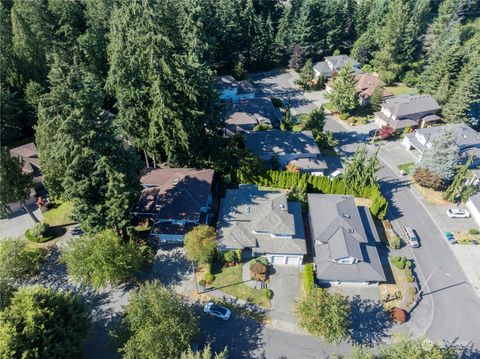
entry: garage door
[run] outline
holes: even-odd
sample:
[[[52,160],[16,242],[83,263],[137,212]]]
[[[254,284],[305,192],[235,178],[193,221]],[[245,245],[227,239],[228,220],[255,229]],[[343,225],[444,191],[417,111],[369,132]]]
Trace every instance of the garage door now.
[[[272,264],[285,264],[285,256],[272,256],[271,259]]]
[[[289,265],[294,266],[298,266],[299,264],[299,259],[301,258],[295,257],[288,257],[287,255],[286,260],[286,264]]]

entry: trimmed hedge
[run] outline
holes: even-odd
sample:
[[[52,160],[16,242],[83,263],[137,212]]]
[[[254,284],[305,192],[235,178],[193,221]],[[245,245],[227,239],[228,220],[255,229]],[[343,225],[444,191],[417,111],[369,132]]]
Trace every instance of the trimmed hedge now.
[[[53,236],[45,235],[49,233],[48,232],[41,237],[37,237],[32,234],[31,233],[30,229],[27,229],[25,233],[25,237],[29,240],[36,243],[43,243],[53,239]]]
[[[306,292],[308,294],[313,287],[314,285],[314,275],[313,264],[309,263],[305,265],[305,266],[303,274],[303,285]]]
[[[309,193],[316,193],[350,195],[363,198],[369,198],[371,201],[370,211],[373,216],[383,219],[386,214],[388,206],[388,201],[382,194],[378,186],[367,186],[360,188],[356,188],[348,187],[341,178],[333,179],[323,176],[317,176],[284,171],[280,171],[268,170],[264,176],[260,176],[256,184],[263,186],[285,189],[290,189],[295,187],[305,189]]]
[[[395,267],[401,270],[402,270],[405,268],[407,260],[406,257],[404,257],[394,256],[393,258],[392,256],[391,262]]]
[[[273,291],[269,289],[265,288],[266,289],[262,289],[262,292],[263,296],[270,300],[271,298],[272,300],[273,295]]]

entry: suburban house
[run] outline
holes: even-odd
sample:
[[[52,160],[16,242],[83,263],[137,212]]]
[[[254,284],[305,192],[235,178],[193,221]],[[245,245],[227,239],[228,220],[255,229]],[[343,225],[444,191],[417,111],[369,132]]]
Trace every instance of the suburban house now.
[[[362,106],[366,106],[369,102],[370,98],[377,89],[377,88],[381,88],[386,84],[380,80],[377,74],[366,74],[360,73],[355,75],[355,79],[356,83],[355,88],[356,88],[359,100],[359,104]],[[326,85],[326,92],[330,92],[334,89],[332,88],[333,80],[331,79]],[[382,97],[392,96],[391,92],[387,90],[383,90]]]
[[[256,185],[249,185],[241,184],[238,189],[228,189],[225,196],[221,201],[217,226],[217,244],[219,249],[223,251],[241,249],[246,258],[261,255],[265,255],[272,264],[295,266],[301,265],[305,254],[307,253],[301,206],[299,202],[288,201],[285,192],[267,191],[260,191]]]
[[[281,115],[278,109],[274,107],[270,99],[266,98],[255,98],[248,101],[237,103],[231,103],[224,106],[223,115],[225,126],[225,132],[228,137],[235,133],[253,130],[256,125],[263,124],[269,125],[273,127],[278,127],[280,121]]]
[[[471,214],[471,215],[479,226],[480,226],[480,192],[477,192],[476,194],[471,197],[470,198],[466,203],[466,205]]]
[[[289,162],[293,161],[299,170],[309,172],[313,174],[322,175],[327,166],[315,141],[310,131],[296,132],[292,132],[276,130],[269,131],[245,132],[245,147],[253,152],[257,156],[265,161],[269,161],[275,156],[278,160],[282,168],[286,167]]]
[[[402,144],[409,150],[414,150],[418,153],[420,158],[423,155],[424,151],[432,146],[432,142],[435,138],[441,136],[446,131],[450,131],[454,132],[456,138],[455,143],[459,148],[463,159],[465,160],[469,155],[473,157],[472,167],[475,167],[480,162],[480,134],[469,126],[466,124],[463,123],[459,124],[450,124],[443,126],[436,126],[415,130],[415,131],[405,135]]]
[[[326,78],[332,77],[337,73],[348,63],[352,64],[354,74],[355,73],[361,73],[360,67],[360,63],[346,55],[338,55],[334,56],[329,56],[325,57],[324,61],[316,63],[313,67],[315,78],[319,77],[320,75]]]
[[[42,176],[40,166],[40,161],[38,155],[38,151],[35,144],[33,142],[14,148],[10,149],[10,156],[20,159],[23,163],[22,172],[31,175],[34,183],[34,186],[31,191],[31,196],[26,202],[27,205],[33,205],[36,201],[38,195],[44,195],[45,188],[42,182]],[[22,209],[21,205],[17,203],[13,204],[10,204],[10,209],[12,213]]]
[[[371,284],[377,284],[386,280],[376,245],[380,241],[368,207],[357,207],[353,196],[318,194],[308,194],[309,220],[310,232],[314,253],[314,261],[317,280],[321,283],[362,285]]]
[[[386,98],[382,104],[381,112],[375,112],[375,122],[379,128],[388,125],[392,127],[397,131],[401,131],[407,127],[412,128],[423,127],[440,122],[439,112],[440,107],[436,100],[430,95],[403,95],[399,96],[394,96]]]
[[[216,87],[219,94],[219,99],[220,103],[229,103],[231,102],[236,103],[245,100],[253,99],[255,96],[255,89],[251,83],[247,80],[239,81],[235,80],[232,76],[217,76],[215,83]]]
[[[139,218],[150,218],[154,223],[150,234],[164,241],[182,241],[184,234],[197,225],[208,223],[208,213],[212,200],[212,186],[214,171],[210,169],[168,168],[147,169],[140,180],[144,188],[139,199],[132,207],[131,213]]]

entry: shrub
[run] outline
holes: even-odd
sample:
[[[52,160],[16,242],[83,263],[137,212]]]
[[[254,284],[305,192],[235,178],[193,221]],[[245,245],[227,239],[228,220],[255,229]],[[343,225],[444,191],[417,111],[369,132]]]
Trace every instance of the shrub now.
[[[407,268],[407,270],[406,268],[404,272],[405,274],[405,279],[406,277],[407,282],[412,283],[415,281],[413,276],[411,270]]]
[[[475,235],[480,234],[480,231],[479,230],[475,228],[472,228],[468,230],[468,233],[472,235]]]
[[[199,285],[203,287],[205,287],[206,283],[207,282],[203,279],[202,278],[199,282]]]
[[[391,313],[393,321],[400,324],[405,322],[407,318],[407,316],[406,311],[400,308],[396,307],[394,308],[393,308]]]
[[[306,292],[308,294],[313,287],[314,283],[314,275],[313,264],[309,263],[305,265],[305,266],[303,274],[303,285]]]
[[[351,116],[347,113],[340,113],[339,118],[341,119],[339,120],[345,121]]]
[[[236,252],[237,259],[238,263],[241,263],[242,261],[242,251],[241,249],[237,249]]]
[[[397,268],[401,270],[405,269],[406,257],[400,258],[399,256],[395,256],[391,259],[391,263]]]
[[[272,96],[271,101],[273,105],[273,106],[278,108],[283,107],[283,101],[279,98],[273,97]]]
[[[273,295],[273,291],[269,289],[265,288],[266,289],[262,289],[262,295],[268,299],[272,299]]]
[[[45,223],[41,222],[36,224],[30,229],[30,232],[33,236],[38,237],[43,237],[49,228],[49,225]]]
[[[395,131],[395,130],[392,126],[388,125],[384,126],[382,126],[379,130],[379,136],[383,139],[385,140],[392,136]]]
[[[259,262],[266,266],[267,268],[269,265],[269,263],[267,258],[265,257],[259,257],[255,258],[255,261]]]
[[[264,131],[271,130],[272,128],[272,126],[268,124],[262,123],[263,124],[258,124],[253,127],[253,131]]]
[[[407,268],[411,268],[412,264],[412,262],[410,261],[406,261],[405,264],[406,269]]]
[[[414,175],[414,180],[420,185],[424,187],[433,189],[434,190],[444,190],[446,186],[443,180],[438,176],[433,173],[429,170],[424,168],[416,168]]]
[[[415,295],[417,292],[417,288],[415,287],[409,287],[408,289],[408,293],[411,295]]]
[[[396,235],[392,237],[392,238],[389,242],[389,246],[393,249],[399,249],[401,245],[401,241],[399,236],[397,235]]]
[[[209,272],[206,272],[204,275],[204,279],[206,283],[206,284],[210,284],[214,281],[215,277],[214,275]]]
[[[234,251],[228,251],[224,253],[224,258],[225,262],[234,262],[236,256]]]

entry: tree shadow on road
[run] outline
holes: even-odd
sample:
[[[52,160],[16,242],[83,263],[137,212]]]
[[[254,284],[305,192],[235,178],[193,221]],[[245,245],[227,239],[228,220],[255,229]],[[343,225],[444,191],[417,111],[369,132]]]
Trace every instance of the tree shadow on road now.
[[[367,346],[372,346],[382,341],[387,335],[387,331],[391,328],[392,324],[389,313],[385,311],[382,302],[369,299],[363,299],[358,295],[354,295],[351,301],[351,310],[352,332],[351,334],[352,342]]]
[[[453,349],[456,353],[456,357],[460,359],[471,359],[480,358],[480,350],[475,347],[479,343],[469,342],[468,344],[458,343],[458,339],[454,339],[456,340],[450,342],[448,341],[443,341],[444,347]]]
[[[181,250],[173,249],[172,250],[164,251],[158,253],[155,258],[152,271],[153,277],[160,280],[165,286],[177,286],[191,274],[191,263],[185,256]]]
[[[201,340],[201,346],[211,342],[212,351],[219,352],[228,346],[228,354],[229,358],[255,358],[258,352],[264,345],[262,337],[262,332],[265,325],[261,322],[244,317],[239,314],[239,309],[232,309],[232,316],[227,322],[204,314],[202,309],[199,303],[196,303],[196,311],[200,314]]]
[[[396,206],[394,200],[393,202],[393,197],[394,193],[398,191],[402,188],[410,186],[410,181],[407,179],[389,179],[381,178],[378,180],[383,196],[389,201],[388,212],[388,217],[391,221],[399,218],[403,216],[403,212]]]

